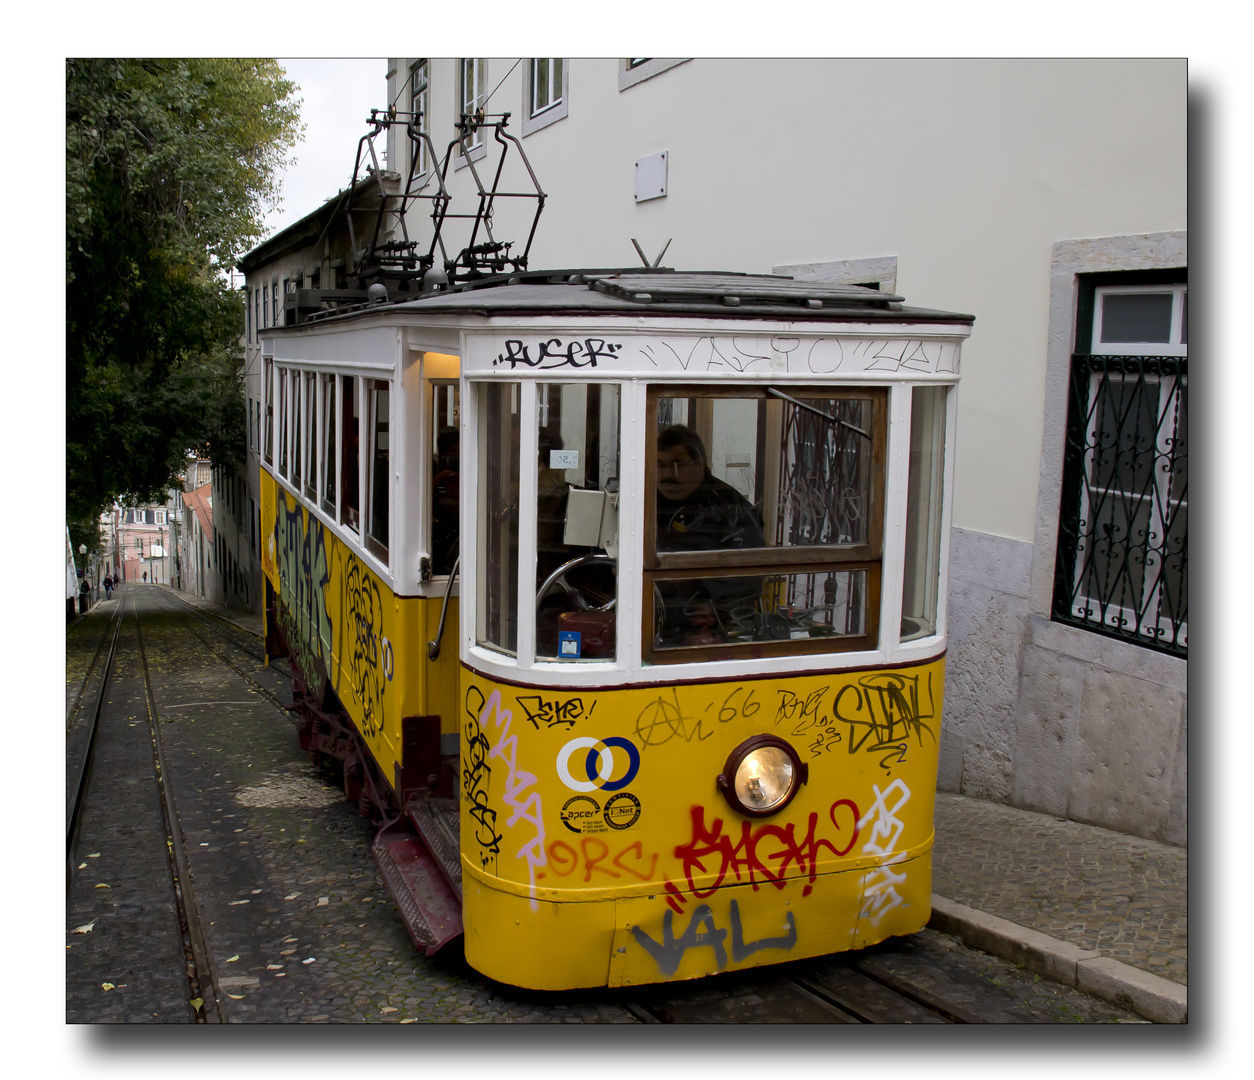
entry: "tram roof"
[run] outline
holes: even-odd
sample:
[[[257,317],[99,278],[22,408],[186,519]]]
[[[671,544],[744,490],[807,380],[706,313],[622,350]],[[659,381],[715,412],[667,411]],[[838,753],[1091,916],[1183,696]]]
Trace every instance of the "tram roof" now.
[[[857,321],[974,323],[973,315],[906,306],[901,296],[862,286],[803,281],[783,276],[718,272],[557,270],[504,275],[473,282],[406,301],[354,305],[314,316],[316,322],[401,313],[504,315],[588,314],[593,315],[691,314],[707,317],[739,317]]]

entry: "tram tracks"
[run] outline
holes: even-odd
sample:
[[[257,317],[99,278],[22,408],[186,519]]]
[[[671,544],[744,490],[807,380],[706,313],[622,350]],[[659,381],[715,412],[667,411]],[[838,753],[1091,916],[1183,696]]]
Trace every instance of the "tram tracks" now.
[[[110,628],[109,648],[89,712],[89,729],[73,768],[76,774],[67,821],[67,897],[73,892],[76,869],[87,869],[86,860],[76,866],[78,842],[85,832],[92,832],[93,847],[100,843],[100,836],[130,832],[145,849],[161,843],[165,851],[128,852],[129,860],[114,852],[121,869],[111,874],[120,889],[141,895],[142,901],[120,906],[147,913],[163,909],[174,919],[188,1021],[202,1023],[221,1022],[210,956],[202,927],[177,810],[168,783],[165,753],[138,603],[133,593],[122,600]],[[101,744],[108,739],[113,758],[94,797],[92,781]],[[137,807],[152,811],[153,801],[134,789],[149,780],[154,784],[159,823],[133,816]],[[161,902],[162,888],[150,878],[156,866],[165,866],[169,890]],[[88,934],[102,916],[98,904],[96,917],[73,931]],[[147,762],[134,730],[139,723],[147,740]],[[117,670],[124,654],[128,671],[122,678]],[[117,708],[110,696],[111,687],[119,687]],[[153,1012],[152,1017],[168,1021],[177,1017]],[[99,883],[94,888],[114,889],[113,883]],[[130,812],[132,821],[112,820]],[[113,982],[104,982],[102,988],[113,989]]]
[[[981,1024],[989,1022],[963,1006],[895,974],[863,955],[820,958],[783,977],[771,972],[751,972],[708,988],[701,987],[676,994],[676,986],[660,986],[623,1005],[639,1022],[655,1024],[764,1023],[849,1024]]]

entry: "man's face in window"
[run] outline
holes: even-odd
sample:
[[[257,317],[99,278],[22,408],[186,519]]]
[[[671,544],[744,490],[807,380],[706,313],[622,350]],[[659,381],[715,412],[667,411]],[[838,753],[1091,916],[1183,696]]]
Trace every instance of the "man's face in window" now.
[[[687,447],[681,445],[657,451],[658,488],[663,497],[672,501],[682,501],[695,492],[702,482],[704,473],[703,465],[699,457],[694,457]]]

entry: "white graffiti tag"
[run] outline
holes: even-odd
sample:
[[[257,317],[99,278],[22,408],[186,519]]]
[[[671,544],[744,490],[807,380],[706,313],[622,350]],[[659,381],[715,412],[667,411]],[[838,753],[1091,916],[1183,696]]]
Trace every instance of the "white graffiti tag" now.
[[[512,711],[500,708],[501,694],[496,690],[486,702],[479,718],[481,728],[486,730],[490,714],[500,735],[489,751],[489,758],[501,758],[508,767],[503,802],[514,811],[504,824],[508,829],[520,820],[531,824],[535,831],[534,837],[520,847],[515,857],[527,860],[529,870],[531,910],[539,910],[535,895],[536,869],[547,865],[543,812],[540,794],[535,790],[520,802],[520,796],[537,781],[536,775],[517,769],[517,736],[510,734]]]
[[[909,801],[911,794],[906,784],[899,777],[882,792],[877,785],[871,785],[876,798],[869,810],[856,824],[859,831],[871,823],[871,830],[861,853],[881,856],[882,861],[878,867],[868,873],[864,890],[863,906],[859,916],[859,920],[868,919],[876,927],[884,915],[904,902],[896,887],[906,881],[905,873],[897,874],[890,867],[906,858],[906,852],[894,853],[894,848],[906,826],[895,814]],[[895,793],[897,798],[890,806],[889,797]]]

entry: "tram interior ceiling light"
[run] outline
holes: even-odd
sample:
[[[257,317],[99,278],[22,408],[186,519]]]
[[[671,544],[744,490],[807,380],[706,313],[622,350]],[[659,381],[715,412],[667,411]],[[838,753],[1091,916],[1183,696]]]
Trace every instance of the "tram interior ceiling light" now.
[[[783,810],[794,797],[800,786],[808,781],[808,767],[788,742],[774,735],[760,734],[745,740],[731,752],[722,773],[716,779],[716,784],[734,811],[752,817],[765,817]]]

